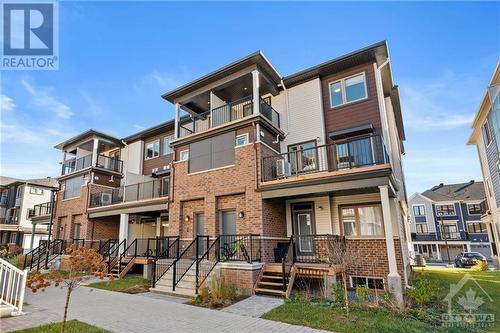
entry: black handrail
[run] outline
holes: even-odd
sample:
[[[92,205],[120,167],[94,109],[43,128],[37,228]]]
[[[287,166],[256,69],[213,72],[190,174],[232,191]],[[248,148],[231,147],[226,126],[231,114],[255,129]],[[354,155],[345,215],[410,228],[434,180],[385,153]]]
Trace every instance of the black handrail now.
[[[210,274],[214,268],[220,261],[220,246],[221,236],[218,236],[212,243],[202,255],[197,259],[196,266],[196,293],[198,293],[199,288]],[[209,260],[212,260],[212,265],[205,269],[202,264],[203,259],[207,261],[205,262],[209,262]],[[210,251],[215,251],[211,256]]]
[[[201,239],[209,240],[208,236],[197,236],[186,248],[179,257],[174,261],[173,266],[173,273],[172,290],[175,291],[175,287],[189,270],[192,266],[192,265],[196,263],[199,249],[199,244]],[[181,260],[190,260],[185,265]],[[183,263],[182,265],[179,265],[179,262]]]
[[[111,271],[114,266],[115,265],[111,265],[114,258],[118,258],[120,255],[120,248],[123,247],[121,246],[126,247],[126,239],[123,239],[112,251],[111,249],[108,255],[108,273],[111,273]]]
[[[118,266],[119,274],[121,274],[122,270],[122,264],[121,266],[122,260],[122,258],[132,258],[131,260],[136,258],[137,256],[137,246],[138,242],[136,241],[138,240],[137,238],[131,243],[130,243],[120,255],[118,262]],[[134,251],[129,254],[129,251],[132,247]]]
[[[167,244],[167,247],[160,253],[158,253],[153,261],[153,266],[152,287],[154,288],[156,283],[160,280],[173,265],[175,261],[179,258],[180,240],[180,236],[176,236],[174,240],[171,244]],[[161,272],[157,272],[158,269],[162,269],[158,262],[159,260],[171,257],[172,249],[175,251],[175,260],[164,268]],[[170,237],[168,237],[168,243],[170,243]]]
[[[282,267],[283,287],[283,291],[286,292],[287,287],[289,280],[290,273],[292,269],[294,262],[294,245],[293,247],[294,240],[294,236],[292,235],[289,240],[288,243],[285,255],[282,259]]]

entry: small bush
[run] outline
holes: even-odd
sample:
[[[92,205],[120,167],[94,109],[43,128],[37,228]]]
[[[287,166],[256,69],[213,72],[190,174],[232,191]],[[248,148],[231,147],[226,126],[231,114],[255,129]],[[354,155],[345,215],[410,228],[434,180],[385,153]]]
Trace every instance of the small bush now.
[[[333,297],[333,301],[336,303],[343,303],[345,299],[345,292],[343,287],[341,283],[340,282],[336,282],[332,284],[331,289]]]
[[[436,301],[438,296],[439,286],[436,281],[423,278],[420,278],[415,280],[411,288],[407,288],[406,294],[410,301],[414,304],[420,307],[423,306],[428,305]]]
[[[25,256],[21,254],[10,257],[8,260],[8,262],[20,269],[24,269],[23,264],[24,266],[24,260]],[[28,262],[27,264],[29,264]]]
[[[216,308],[222,307],[230,304],[236,299],[237,295],[237,289],[235,285],[226,283],[220,279],[214,276],[212,279],[209,287],[205,284],[201,287],[199,291],[199,295],[194,299],[194,303],[202,305],[209,307]]]
[[[489,268],[487,263],[484,261],[480,261],[475,265],[470,268],[475,271],[488,271]]]
[[[357,286],[356,289],[357,300],[361,303],[366,303],[368,300],[371,293],[371,290],[366,286]]]

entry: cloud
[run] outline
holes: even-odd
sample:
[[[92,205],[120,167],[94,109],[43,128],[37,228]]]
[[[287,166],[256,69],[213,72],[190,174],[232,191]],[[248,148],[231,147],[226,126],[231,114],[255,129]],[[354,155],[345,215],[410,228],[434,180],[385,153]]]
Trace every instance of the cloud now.
[[[14,110],[16,106],[13,99],[3,94],[0,94],[0,108],[1,112],[9,112]]]
[[[82,98],[87,105],[87,110],[90,114],[95,115],[102,115],[109,112],[108,108],[106,107],[87,92],[83,90],[80,90],[80,94]]]
[[[186,68],[184,67],[179,70],[175,72],[162,72],[156,69],[153,70],[149,73],[143,76],[140,81],[135,87],[136,90],[150,89],[152,85],[157,91],[158,89],[162,93],[174,89],[180,86],[188,81],[192,78],[192,73]]]
[[[60,101],[52,95],[53,88],[41,87],[36,87],[26,79],[22,79],[21,82],[25,89],[31,96],[32,100],[31,101],[35,106],[43,110],[47,110],[52,112],[58,117],[64,119],[69,119],[73,114],[69,106]]]

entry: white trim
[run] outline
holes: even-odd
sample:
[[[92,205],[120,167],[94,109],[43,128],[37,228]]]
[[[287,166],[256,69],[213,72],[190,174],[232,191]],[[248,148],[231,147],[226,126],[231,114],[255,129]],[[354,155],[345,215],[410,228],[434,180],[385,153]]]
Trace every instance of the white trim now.
[[[414,204],[410,205],[412,206],[412,213],[414,217],[422,217],[422,216],[426,217],[426,213],[427,215],[425,204]],[[424,214],[422,215],[415,215],[414,212],[415,214],[414,207],[417,206],[423,206],[424,208]],[[423,222],[419,222],[417,223],[421,223]],[[427,223],[427,222],[428,221],[424,222]]]
[[[188,161],[189,159],[189,149],[185,149],[187,150],[183,150],[179,152],[179,161]],[[184,152],[185,154],[187,151],[188,156],[187,154],[187,158],[183,158],[182,156]]]
[[[366,73],[367,72],[363,71],[328,83],[329,94],[330,104],[330,108],[333,109],[337,108],[353,103],[368,99],[367,82],[366,77]],[[351,101],[347,101],[346,86],[346,80],[356,77],[361,75],[363,76],[364,86],[365,97]],[[339,82],[341,85],[342,104],[337,105],[333,105],[332,100],[332,91],[331,86]]]
[[[237,147],[244,146],[249,144],[249,133],[246,133],[238,135],[235,138],[235,147]],[[245,143],[243,144],[238,144],[238,138],[245,138]]]
[[[159,138],[148,142],[145,142],[144,147],[145,147],[144,154],[144,158],[145,160],[149,160],[160,157],[161,156],[160,147],[160,140]],[[151,157],[147,157],[147,148],[149,144],[153,144],[153,156]],[[154,156],[154,145],[157,141],[158,143],[158,155],[156,156]]]
[[[275,149],[270,146],[263,141],[258,142],[261,144],[262,144],[268,148],[274,151],[275,153],[280,154],[282,153],[280,152],[279,152]]]
[[[471,214],[470,211],[469,206],[472,205],[479,205],[480,203],[481,202],[474,203],[476,202],[468,202],[470,203],[466,203],[467,209],[467,213],[469,216],[474,215],[481,215],[481,212],[477,213],[475,213]]]
[[[435,204],[435,209],[436,217],[438,218],[442,216],[445,217],[453,216],[451,217],[458,216],[455,205],[455,202],[449,203],[444,202],[444,203]],[[439,215],[438,212],[438,206],[449,206],[451,205],[453,206],[453,210],[454,214],[447,214]]]

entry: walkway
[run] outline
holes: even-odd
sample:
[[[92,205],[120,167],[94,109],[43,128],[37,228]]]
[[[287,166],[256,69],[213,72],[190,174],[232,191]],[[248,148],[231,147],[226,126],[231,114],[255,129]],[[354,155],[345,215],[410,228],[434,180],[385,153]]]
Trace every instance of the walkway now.
[[[201,332],[205,333],[214,332],[286,332],[293,333],[297,332],[310,333],[323,331],[286,324],[223,311],[212,310],[164,300],[156,296],[133,295],[84,287],[80,287],[73,292],[69,312],[69,319],[75,319],[107,329],[114,332]],[[24,309],[29,314],[22,316],[3,319],[0,325],[0,332],[7,332],[18,329],[36,326],[45,323],[61,320],[61,316],[65,291],[57,288],[49,288],[44,292],[39,292],[35,294],[27,291],[26,300],[28,304]]]

